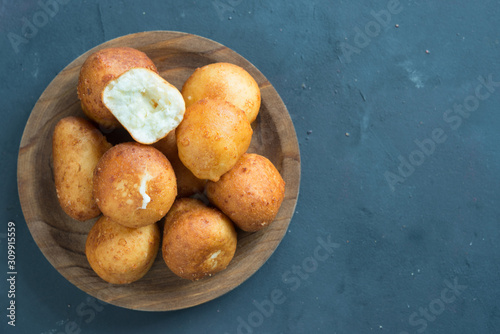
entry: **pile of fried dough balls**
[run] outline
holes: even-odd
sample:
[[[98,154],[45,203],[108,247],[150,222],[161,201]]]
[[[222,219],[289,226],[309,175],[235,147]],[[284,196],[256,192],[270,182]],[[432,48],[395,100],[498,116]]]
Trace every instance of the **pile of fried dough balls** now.
[[[284,197],[285,183],[275,166],[264,156],[247,153],[253,133],[251,125],[260,110],[261,98],[259,87],[251,75],[241,67],[228,63],[213,63],[196,69],[182,87],[182,92],[161,77],[154,63],[144,52],[128,47],[102,49],[90,55],[81,67],[77,91],[86,118],[71,116],[60,119],[53,132],[53,170],[58,200],[63,210],[72,218],[83,221],[99,217],[88,234],[85,250],[89,264],[98,276],[109,283],[124,284],[139,280],[148,272],[157,256],[161,245],[162,256],[169,269],[180,278],[195,280],[210,276],[226,268],[235,254],[237,243],[236,228],[250,232],[259,231],[275,219]],[[133,139],[112,146],[99,128],[123,127]],[[204,195],[210,201],[201,201]]]

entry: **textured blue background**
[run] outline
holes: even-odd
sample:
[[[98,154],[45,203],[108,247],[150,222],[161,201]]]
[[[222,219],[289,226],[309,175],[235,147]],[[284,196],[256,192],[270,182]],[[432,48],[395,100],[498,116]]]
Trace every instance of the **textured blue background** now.
[[[15,50],[8,36],[23,35],[23,23],[39,19],[42,6],[38,1],[0,1],[0,99],[1,103],[0,202],[0,257],[0,320],[2,333],[392,333],[500,333],[499,270],[500,251],[499,136],[500,85],[484,88],[478,77],[500,82],[499,2],[495,1],[367,1],[289,1],[275,2],[251,0],[178,1],[65,1],[36,33],[24,30],[29,38]],[[50,81],[73,59],[96,45],[119,36],[147,30],[174,30],[200,35],[224,44],[248,59],[270,80],[287,106],[295,126],[301,149],[302,171],[300,198],[288,232],[275,253],[257,273],[235,290],[209,303],[176,312],[145,313],[99,304],[61,277],[41,254],[26,227],[18,199],[16,178],[17,154],[24,126],[36,101]],[[8,220],[17,223],[17,318],[15,329],[7,325],[6,238]],[[312,262],[321,238],[337,244],[331,257]],[[434,130],[441,131],[442,143],[429,144]],[[269,306],[273,293],[283,293],[271,310]],[[471,113],[456,113],[467,102]],[[416,142],[427,143],[427,156]],[[395,176],[399,182],[388,182],[387,175]],[[475,98],[477,86],[483,100]],[[256,304],[268,306],[263,312]]]

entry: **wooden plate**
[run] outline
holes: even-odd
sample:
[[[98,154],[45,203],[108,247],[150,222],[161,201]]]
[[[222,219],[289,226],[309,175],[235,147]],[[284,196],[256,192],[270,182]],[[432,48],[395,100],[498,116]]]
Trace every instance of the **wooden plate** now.
[[[18,160],[18,189],[23,212],[29,229],[35,241],[49,262],[70,282],[87,293],[105,302],[131,309],[151,311],[162,311],[186,308],[209,301],[235,288],[258,270],[271,255],[285,235],[296,205],[300,180],[300,156],[294,127],[286,108],[276,91],[266,78],[251,63],[227,47],[208,39],[181,32],[155,31],[129,35],[112,40],[90,50],[76,59],[57,75],[40,97],[29,118],[22,137]],[[259,116],[253,125],[254,133],[250,150],[268,157],[279,170],[286,183],[285,198],[275,222],[265,229],[256,233],[238,233],[238,246],[235,256],[227,269],[212,277],[195,282],[178,278],[167,268],[160,253],[150,271],[139,281],[126,285],[113,285],[105,282],[94,273],[87,262],[84,250],[87,234],[95,221],[79,222],[70,218],[61,210],[56,196],[51,163],[51,140],[54,127],[61,118],[71,115],[83,116],[76,91],[78,77],[81,65],[90,54],[103,47],[130,46],[145,52],[154,62],[162,76],[179,89],[196,68],[214,62],[230,62],[245,68],[256,80],[260,87],[262,95],[262,104]]]

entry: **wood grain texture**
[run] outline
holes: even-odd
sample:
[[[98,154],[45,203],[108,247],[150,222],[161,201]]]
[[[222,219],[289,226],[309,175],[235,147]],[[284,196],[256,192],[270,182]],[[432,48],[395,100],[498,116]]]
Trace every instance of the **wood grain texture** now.
[[[112,40],[90,50],[76,59],[57,75],[40,97],[29,118],[21,141],[18,160],[18,189],[23,212],[28,227],[35,241],[50,263],[70,282],[87,293],[103,301],[125,308],[149,311],[163,311],[181,309],[197,305],[216,298],[238,286],[258,270],[272,254],[284,236],[294,212],[299,190],[300,178],[300,155],[294,127],[286,108],[278,94],[262,73],[241,56],[227,47],[206,38],[179,32],[154,31],[129,35]],[[262,104],[258,118],[253,124],[254,134],[249,151],[264,155],[276,165],[286,183],[285,198],[275,221],[267,228],[255,233],[238,232],[238,246],[235,256],[227,269],[212,277],[195,282],[180,279],[167,268],[160,253],[148,274],[139,281],[126,285],[112,285],[99,278],[91,269],[85,256],[84,248],[87,235],[95,220],[80,222],[72,219],[64,213],[59,205],[56,195],[51,164],[51,140],[54,127],[61,118],[71,115],[84,116],[76,92],[79,70],[85,59],[92,53],[104,47],[130,46],[145,52],[155,63],[161,75],[179,89],[196,68],[214,62],[229,62],[245,68],[256,80],[261,90]],[[102,130],[112,140],[118,131],[110,132]]]

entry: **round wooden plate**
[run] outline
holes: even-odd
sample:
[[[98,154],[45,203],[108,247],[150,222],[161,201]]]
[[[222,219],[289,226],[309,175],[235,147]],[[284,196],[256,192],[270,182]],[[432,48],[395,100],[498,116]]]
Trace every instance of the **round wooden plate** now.
[[[182,32],[154,31],[124,36],[99,45],[77,58],[55,77],[40,97],[29,118],[21,140],[18,161],[18,190],[25,220],[36,243],[49,262],[70,282],[87,293],[105,302],[129,309],[152,311],[176,310],[193,306],[209,301],[235,288],[257,271],[273,253],[285,234],[295,209],[300,184],[300,156],[294,127],[286,108],[277,92],[261,72],[239,54],[220,44],[208,39]],[[73,220],[61,210],[56,196],[51,163],[52,133],[56,124],[61,118],[72,115],[84,116],[76,92],[78,78],[81,65],[90,54],[103,47],[130,46],[145,52],[154,62],[162,76],[179,89],[196,68],[214,62],[230,62],[245,68],[256,80],[261,90],[262,104],[259,116],[253,124],[254,134],[249,151],[256,152],[269,158],[279,170],[286,183],[285,198],[275,221],[265,229],[255,233],[238,232],[238,244],[236,254],[227,269],[212,277],[193,282],[179,278],[170,271],[159,254],[152,268],[142,279],[127,285],[112,285],[99,278],[90,268],[84,252],[86,237],[96,219],[84,222]]]

